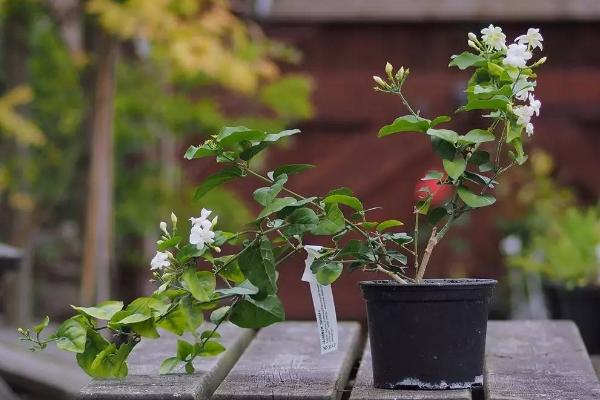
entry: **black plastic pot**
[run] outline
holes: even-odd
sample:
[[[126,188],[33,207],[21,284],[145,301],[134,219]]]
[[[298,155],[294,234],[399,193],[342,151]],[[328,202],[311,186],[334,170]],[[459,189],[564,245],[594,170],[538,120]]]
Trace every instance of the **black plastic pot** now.
[[[578,287],[570,289],[565,286],[548,282],[544,282],[543,287],[547,305],[550,315],[554,319],[568,319],[574,321],[578,327],[589,354],[600,354],[600,286],[591,286]]]
[[[372,354],[374,386],[378,388],[395,389],[455,389],[482,385],[488,306],[496,281],[489,279],[436,280],[425,280],[418,284],[400,284],[390,281],[365,281],[360,284],[367,306],[369,336]]]

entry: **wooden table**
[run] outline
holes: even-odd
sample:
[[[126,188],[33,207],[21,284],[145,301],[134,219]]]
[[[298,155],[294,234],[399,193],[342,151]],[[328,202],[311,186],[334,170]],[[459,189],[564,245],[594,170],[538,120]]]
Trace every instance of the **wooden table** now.
[[[184,399],[246,400],[269,399],[337,399],[364,400],[368,399],[427,400],[459,399],[464,400],[517,400],[533,399],[556,400],[575,400],[600,399],[600,384],[575,324],[568,321],[490,321],[488,329],[484,386],[481,390],[409,391],[374,389],[372,385],[369,343],[362,335],[359,324],[352,322],[340,323],[340,342],[338,351],[323,356],[319,354],[318,337],[315,324],[311,322],[284,322],[256,332],[225,325],[222,333],[228,350],[215,358],[203,358],[195,364],[197,372],[192,375],[182,374],[158,375],[158,368],[162,359],[172,356],[175,350],[176,337],[170,336],[140,344],[131,357],[128,378],[120,380],[95,380],[81,390],[79,398],[84,400]]]

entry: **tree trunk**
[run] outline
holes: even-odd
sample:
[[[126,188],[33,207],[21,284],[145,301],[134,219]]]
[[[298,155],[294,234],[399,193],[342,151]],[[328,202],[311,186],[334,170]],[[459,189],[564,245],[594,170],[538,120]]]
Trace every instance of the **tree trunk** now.
[[[86,210],[82,283],[82,303],[87,305],[106,300],[110,297],[110,269],[113,250],[112,239],[113,204],[113,170],[114,150],[113,141],[114,96],[115,84],[114,69],[118,48],[118,42],[112,37],[98,28],[97,35],[96,70],[94,78],[93,98],[90,121],[91,139],[90,162]]]
[[[7,321],[13,325],[30,323],[32,312],[33,276],[32,268],[33,252],[32,244],[34,233],[37,229],[37,225],[32,224],[35,207],[31,209],[15,209],[10,239],[11,244],[20,248],[24,254],[18,271],[7,274],[5,281],[5,312]],[[17,2],[13,1],[6,5],[7,14],[5,18],[4,35],[6,42],[6,75],[7,91],[21,85],[27,85],[27,62],[30,49],[28,45],[28,32],[31,22],[27,7],[22,6]],[[17,142],[15,150],[19,157],[20,165],[25,166],[30,156],[28,146]],[[20,192],[28,193],[28,182],[23,168],[16,178]],[[22,106],[19,111],[25,115],[28,109]]]

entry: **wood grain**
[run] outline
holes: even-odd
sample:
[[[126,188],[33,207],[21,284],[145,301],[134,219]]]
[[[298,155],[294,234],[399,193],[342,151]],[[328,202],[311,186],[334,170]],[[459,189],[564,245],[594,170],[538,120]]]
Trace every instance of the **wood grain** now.
[[[497,322],[491,321],[488,326],[485,387],[487,400],[545,399],[543,400],[585,400],[600,399],[600,386],[591,362],[576,326],[571,321],[509,321]]]
[[[286,322],[262,329],[213,396],[213,400],[306,399],[337,399],[341,397],[359,348],[360,328],[359,323],[347,322],[339,323],[339,346],[337,351],[323,355],[320,354],[319,339],[315,322]]]
[[[138,345],[132,354],[129,363],[129,376],[120,380],[95,380],[80,391],[79,400],[127,400],[142,399],[147,400],[170,399],[187,400],[208,399],[235,363],[254,335],[253,331],[239,328],[229,324],[224,324],[220,329],[224,344],[227,350],[216,357],[199,358],[193,363],[197,371],[193,374],[186,374],[183,370],[179,373],[164,375],[159,375],[159,366],[165,358],[175,356],[177,336],[165,333],[160,339],[143,342]]]

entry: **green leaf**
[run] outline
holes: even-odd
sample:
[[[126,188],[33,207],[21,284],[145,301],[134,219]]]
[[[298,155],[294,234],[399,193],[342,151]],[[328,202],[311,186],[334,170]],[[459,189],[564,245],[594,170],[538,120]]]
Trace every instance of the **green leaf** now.
[[[237,284],[241,283],[246,279],[244,275],[239,267],[237,260],[227,264],[227,266],[219,270],[219,275],[222,277]],[[229,261],[224,261],[223,265]],[[229,258],[232,256],[225,256]]]
[[[393,219],[389,219],[380,223],[376,226],[377,231],[382,232],[388,229],[404,225],[401,221]]]
[[[161,337],[156,329],[155,320],[151,318],[144,321],[136,323],[130,325],[132,330],[136,333],[143,337],[156,338]]]
[[[157,250],[161,252],[163,252],[168,249],[176,246],[180,243],[181,239],[181,237],[179,236],[175,236],[173,237],[163,241],[157,246]]]
[[[449,67],[456,66],[461,70],[465,70],[467,68],[472,66],[479,65],[484,62],[485,62],[485,58],[467,51],[466,51],[458,55],[452,56],[452,60],[449,64]]]
[[[198,146],[190,146],[185,153],[184,158],[188,160],[197,159],[205,157],[215,156],[217,154],[215,150],[211,149],[207,144],[203,144]]]
[[[432,128],[442,123],[448,122],[452,120],[451,119],[449,116],[438,116],[432,120],[430,124],[430,128]]]
[[[494,204],[496,200],[493,196],[486,195],[480,196],[482,195],[477,195],[473,193],[465,187],[458,187],[458,195],[469,207],[476,208],[487,206]]]
[[[197,187],[193,197],[194,202],[198,201],[211,190],[225,183],[241,176],[242,176],[242,171],[237,167],[232,166],[224,169],[216,173],[209,176]]]
[[[345,221],[344,216],[337,203],[331,203],[325,206],[325,217],[319,221],[319,223],[311,232],[316,235],[333,235],[341,231],[345,228]]]
[[[472,182],[484,185],[484,186],[488,186],[492,189],[498,182],[486,176],[472,172],[466,170],[465,174],[465,178]]]
[[[202,249],[198,249],[196,245],[190,244],[186,244],[185,246],[181,247],[177,253],[176,252],[176,257],[177,261],[181,264],[185,263],[192,258],[198,257],[204,254],[206,250],[206,246]]]
[[[183,335],[187,328],[188,324],[187,317],[185,313],[182,309],[181,305],[177,305],[176,308],[163,317],[158,324],[158,326],[175,334],[179,336]]]
[[[288,206],[296,205],[297,201],[291,197],[284,197],[282,198],[276,198],[269,204],[264,208],[258,216],[258,219],[261,219],[271,214],[279,211]]]
[[[460,107],[458,111],[468,111],[481,109],[498,110],[505,110],[510,101],[508,97],[501,95],[497,95],[492,97],[489,99],[470,99],[465,106]]]
[[[428,129],[426,132],[429,136],[436,137],[453,144],[456,144],[460,137],[457,133],[451,130],[443,129]]]
[[[323,201],[326,204],[336,203],[337,204],[342,204],[350,207],[357,211],[363,211],[363,206],[359,199],[355,197],[347,195],[339,194],[332,194],[324,198]]]
[[[221,338],[221,336],[217,331],[213,330],[206,330],[201,333],[200,338],[202,339],[217,338]]]
[[[128,371],[126,361],[129,354],[137,342],[127,342],[122,344],[118,347],[114,344],[110,344],[97,354],[90,367],[90,370],[93,371],[95,377],[106,378],[121,378],[126,376]]]
[[[483,143],[493,141],[495,140],[495,136],[488,130],[480,129],[474,129],[470,131],[465,135],[460,137],[459,140],[461,142],[473,144],[478,143]]]
[[[86,334],[85,351],[76,354],[76,359],[78,364],[86,373],[92,377],[98,377],[92,369],[92,364],[96,358],[110,343],[96,331],[89,327]]]
[[[287,218],[287,220],[291,225],[285,228],[285,235],[300,235],[308,231],[312,230],[316,228],[319,222],[319,218],[313,210],[309,208],[304,207],[294,210]]]
[[[452,161],[445,159],[443,161],[443,165],[446,172],[453,180],[457,180],[465,171],[466,167],[466,162],[464,158],[458,158]]]
[[[226,316],[230,309],[230,306],[225,306],[218,308],[211,313],[210,318],[211,322],[215,324],[218,324]]]
[[[455,156],[457,152],[456,148],[453,144],[442,139],[438,137],[431,137],[432,147],[435,152],[443,159],[448,159],[452,160]]]
[[[235,305],[230,315],[229,320],[236,325],[243,328],[258,328],[265,327],[274,323],[283,321],[285,317],[283,306],[276,295],[270,295],[262,300],[257,300],[247,297],[243,300]]]
[[[81,307],[71,306],[72,308],[81,313],[97,319],[104,320],[110,320],[113,316],[115,314],[123,308],[123,301],[106,301],[101,303],[94,307]]]
[[[481,165],[489,162],[490,158],[490,154],[486,151],[478,150],[473,153],[469,159],[468,162],[476,165]]]
[[[399,232],[401,233],[397,233],[385,234],[383,235],[387,240],[391,240],[395,242],[399,245],[405,244],[409,243],[413,241],[413,238],[408,235],[404,232]]]
[[[309,164],[290,164],[284,165],[279,167],[275,169],[273,175],[275,179],[282,174],[290,175],[299,173],[306,170],[314,168],[316,166]]]
[[[87,321],[85,321],[85,317],[78,315],[79,316],[72,317],[63,322],[58,328],[57,332],[52,336],[58,338],[56,342],[57,347],[63,350],[78,353],[82,353],[85,351],[85,347],[87,335]]]
[[[341,251],[337,254],[337,258],[343,258],[348,257],[360,259],[367,261],[374,261],[374,259],[371,248],[365,243],[361,241],[354,239],[350,239]]]
[[[266,133],[261,131],[241,126],[236,127],[225,127],[221,130],[216,139],[223,147],[227,147],[238,143],[244,140],[252,141],[255,140],[259,140],[265,139]]]
[[[193,267],[185,271],[182,276],[182,286],[192,294],[195,299],[201,302],[209,302],[211,299],[216,287],[216,279],[214,273],[207,271],[198,271]]]
[[[511,124],[506,138],[506,142],[509,143],[516,139],[520,139],[522,134],[523,127],[519,125],[513,124]]]
[[[260,294],[274,294],[277,290],[277,278],[273,254],[271,244],[267,238],[263,237],[259,243],[252,246],[243,251],[239,257],[238,261],[240,268],[248,280],[259,289]]]
[[[194,332],[204,321],[204,316],[202,307],[194,302],[194,300],[188,296],[186,296],[180,301],[180,305],[179,305],[182,315],[185,316],[186,324],[185,330],[190,332]]]
[[[505,71],[504,68],[495,63],[489,62],[487,63],[488,71],[489,71],[491,75],[497,76],[501,76]]]
[[[291,130],[285,130],[278,133],[272,134],[268,134],[263,140],[267,142],[275,142],[281,139],[282,138],[294,135],[300,133],[300,129],[293,129]]]
[[[35,325],[32,329],[36,334],[40,334],[48,325],[50,320],[48,316],[46,316],[39,324]]]
[[[421,181],[432,180],[438,180],[442,179],[444,175],[442,172],[435,170],[430,170],[422,179],[421,177]]]
[[[161,363],[160,370],[160,374],[167,374],[172,372],[183,362],[176,357],[171,357],[166,359]]]
[[[437,207],[432,210],[431,209],[427,215],[428,222],[433,226],[434,226],[447,215],[447,210],[443,207]]]
[[[401,132],[425,132],[429,129],[431,121],[427,119],[420,117],[416,116],[412,115],[407,115],[397,118],[390,124],[383,127],[379,130],[378,137],[384,137],[393,134]]]
[[[194,354],[194,345],[184,340],[178,338],[177,343],[176,349],[177,358],[182,361],[187,361],[188,357]]]
[[[115,326],[118,324],[120,325],[133,324],[141,322],[148,320],[152,318],[151,314],[136,313],[132,313],[125,311],[126,317],[118,313],[115,316],[114,320],[115,321],[111,320],[111,325]],[[124,317],[120,319],[117,317]]]
[[[192,362],[190,361],[188,361],[185,365],[185,370],[187,374],[191,374],[195,372],[195,367],[194,367]]]
[[[217,291],[223,295],[232,295],[236,294],[241,295],[253,295],[258,293],[259,289],[255,286],[248,280],[245,281],[236,286],[229,288],[225,288],[217,289]]]
[[[432,200],[432,196],[430,194],[428,197],[422,200],[417,201],[416,205],[415,206],[415,211],[420,214],[426,215],[428,212],[431,205]]]
[[[215,356],[225,351],[225,347],[221,344],[217,342],[212,340],[207,340],[203,345],[197,344],[196,352],[198,356],[205,357]]]
[[[269,204],[273,202],[273,201],[281,191],[284,185],[287,181],[287,175],[281,173],[276,179],[274,183],[269,187],[262,187],[257,189],[253,192],[253,196],[256,201],[263,206],[267,206]]]
[[[342,263],[336,262],[326,262],[320,265],[316,269],[315,275],[318,282],[322,285],[328,285],[338,279],[342,272],[343,267]]]
[[[341,187],[339,188],[334,189],[330,191],[329,191],[325,197],[327,197],[331,195],[342,195],[351,196],[353,195],[353,191],[349,188],[345,187]]]

